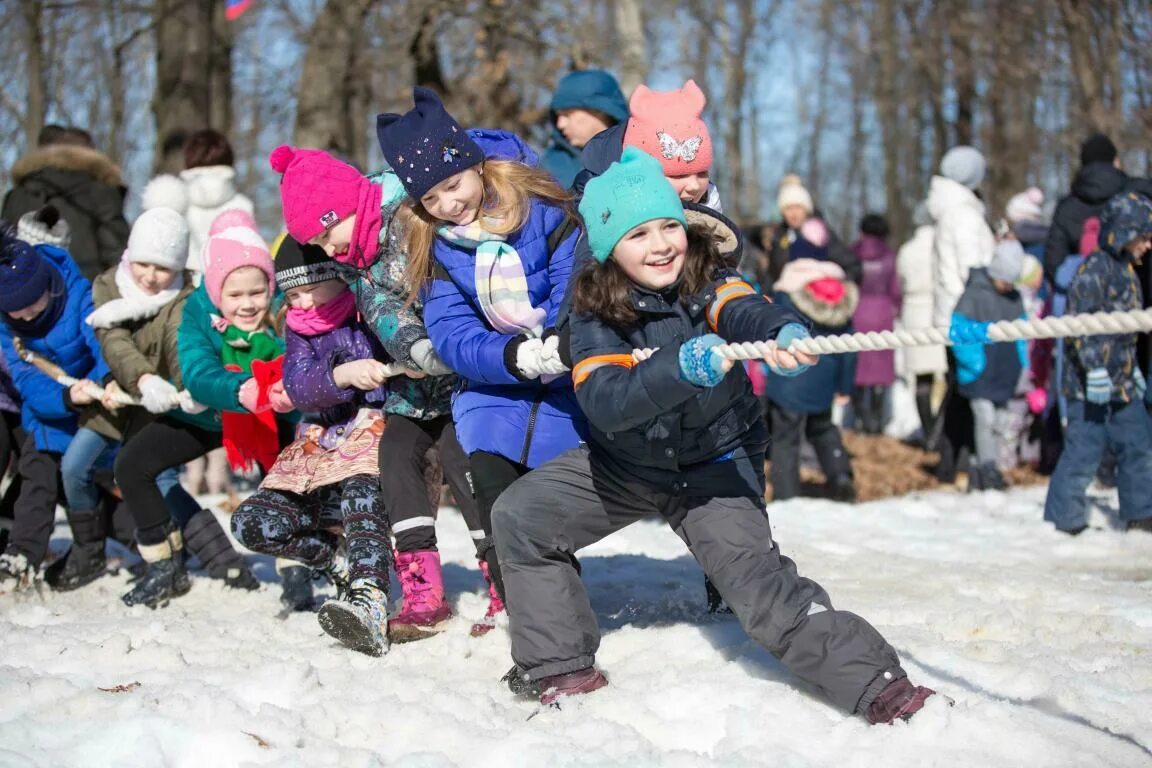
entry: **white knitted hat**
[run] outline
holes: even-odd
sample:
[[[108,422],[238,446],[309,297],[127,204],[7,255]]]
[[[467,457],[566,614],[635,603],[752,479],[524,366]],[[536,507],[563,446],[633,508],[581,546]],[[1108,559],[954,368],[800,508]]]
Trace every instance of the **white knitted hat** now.
[[[800,206],[809,214],[814,213],[814,205],[811,195],[801,182],[799,177],[793,174],[788,174],[781,182],[779,189],[777,204],[778,209],[782,211],[790,206],[796,205]]]
[[[179,213],[169,208],[159,207],[147,210],[138,217],[133,226],[129,237],[126,255],[129,262],[152,264],[178,271],[184,271],[188,255],[189,231],[185,218]]]

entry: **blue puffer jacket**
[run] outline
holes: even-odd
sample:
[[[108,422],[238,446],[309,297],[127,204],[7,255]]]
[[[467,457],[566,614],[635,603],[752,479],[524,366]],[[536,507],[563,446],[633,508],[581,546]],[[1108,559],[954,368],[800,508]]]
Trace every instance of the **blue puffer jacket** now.
[[[629,116],[629,108],[618,83],[612,75],[602,70],[583,70],[570,73],[559,82],[551,103],[551,109],[553,125],[551,143],[543,155],[541,166],[553,176],[564,187],[571,187],[577,175],[583,168],[580,158],[580,150],[572,145],[555,126],[558,111],[568,109],[581,109],[598,111],[621,123],[626,122]]]
[[[954,344],[953,351],[957,367],[958,392],[966,398],[989,400],[997,404],[1005,403],[1014,397],[1022,372],[1027,366],[1027,341],[1019,340],[1014,343],[978,344]],[[975,268],[970,271],[966,287],[953,314],[953,324],[969,322],[996,322],[1024,318],[1023,300],[1017,290],[1004,294],[997,291],[985,268]]]
[[[461,386],[453,401],[453,415],[461,444],[466,452],[487,451],[534,468],[578,444],[584,429],[584,421],[572,390],[571,378],[567,375],[546,385],[537,380],[525,382],[507,368],[504,351],[515,337],[495,331],[485,318],[477,298],[475,275],[475,249],[437,237],[433,251],[438,270],[424,296],[424,322],[435,349],[446,364],[461,376]],[[546,327],[553,325],[568,282],[578,230],[574,230],[549,254],[548,237],[566,222],[563,208],[534,201],[526,224],[506,240],[521,256],[532,306],[546,310]],[[491,150],[482,136],[474,136],[488,155]]]
[[[763,466],[769,438],[760,407],[743,366],[737,365],[713,388],[700,387],[681,378],[679,349],[686,340],[714,331],[730,343],[772,339],[786,324],[804,322],[795,313],[765,300],[733,270],[719,270],[712,285],[700,295],[680,300],[670,291],[657,293],[633,287],[633,306],[640,316],[636,325],[621,330],[587,314],[573,314],[571,348],[576,365],[573,370],[580,404],[588,418],[593,459],[662,493],[691,496],[762,497],[765,489]],[[635,364],[631,352],[638,348],[660,348],[649,359]]]
[[[35,250],[62,275],[66,293],[63,313],[45,337],[37,338],[21,337],[25,347],[59,366],[71,377],[101,382],[109,373],[93,329],[83,321],[94,310],[90,283],[82,274],[67,252],[51,246],[38,245]],[[0,323],[0,345],[16,388],[22,400],[21,418],[23,428],[34,437],[37,450],[64,453],[78,427],[78,414],[67,406],[65,397],[67,389],[32,365],[19,358],[13,344],[14,332],[8,323],[6,314],[0,314],[6,321]]]

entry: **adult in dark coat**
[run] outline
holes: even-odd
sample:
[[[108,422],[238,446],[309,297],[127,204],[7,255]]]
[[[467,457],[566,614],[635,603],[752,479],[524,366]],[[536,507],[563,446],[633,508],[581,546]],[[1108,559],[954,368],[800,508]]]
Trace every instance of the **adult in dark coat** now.
[[[66,222],[71,233],[70,254],[85,278],[92,280],[108,268],[118,263],[127,245],[129,226],[123,215],[126,190],[122,183],[120,168],[113,161],[92,147],[89,135],[79,129],[48,126],[39,135],[38,147],[19,159],[11,169],[14,186],[5,196],[1,217],[14,223],[24,214],[50,204],[55,207]]]
[[[1152,199],[1152,180],[1129,177],[1120,167],[1117,149],[1111,140],[1103,134],[1094,134],[1083,143],[1080,154],[1081,166],[1072,183],[1070,193],[1061,199],[1056,206],[1044,250],[1045,277],[1053,282],[1060,266],[1069,255],[1080,254],[1079,242],[1086,219],[1099,215],[1105,203],[1111,198],[1124,192],[1136,192]],[[1146,267],[1141,277],[1147,295],[1149,273]]]

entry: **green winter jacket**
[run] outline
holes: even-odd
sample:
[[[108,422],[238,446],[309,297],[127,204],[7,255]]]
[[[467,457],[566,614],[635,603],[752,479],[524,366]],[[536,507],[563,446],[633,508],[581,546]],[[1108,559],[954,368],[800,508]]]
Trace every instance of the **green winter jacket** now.
[[[177,337],[180,364],[184,386],[196,401],[212,409],[245,412],[238,399],[239,388],[252,375],[245,372],[225,371],[222,362],[223,335],[212,326],[211,315],[218,314],[205,289],[203,284],[188,296]],[[276,338],[281,350],[283,350],[283,339]],[[282,420],[292,421],[294,419],[277,416]]]

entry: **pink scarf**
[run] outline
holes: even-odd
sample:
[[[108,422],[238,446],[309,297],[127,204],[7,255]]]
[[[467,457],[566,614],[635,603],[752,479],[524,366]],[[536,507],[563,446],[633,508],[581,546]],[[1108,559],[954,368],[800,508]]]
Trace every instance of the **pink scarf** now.
[[[356,221],[351,244],[347,252],[333,257],[335,261],[353,266],[358,269],[364,269],[371,266],[375,261],[380,247],[379,239],[382,222],[381,204],[382,200],[382,187],[365,179],[361,183],[356,213]]]
[[[316,336],[330,332],[340,327],[353,313],[356,309],[355,297],[351,290],[346,290],[335,298],[322,305],[306,310],[291,308],[287,311],[286,322],[288,327],[302,336]]]

